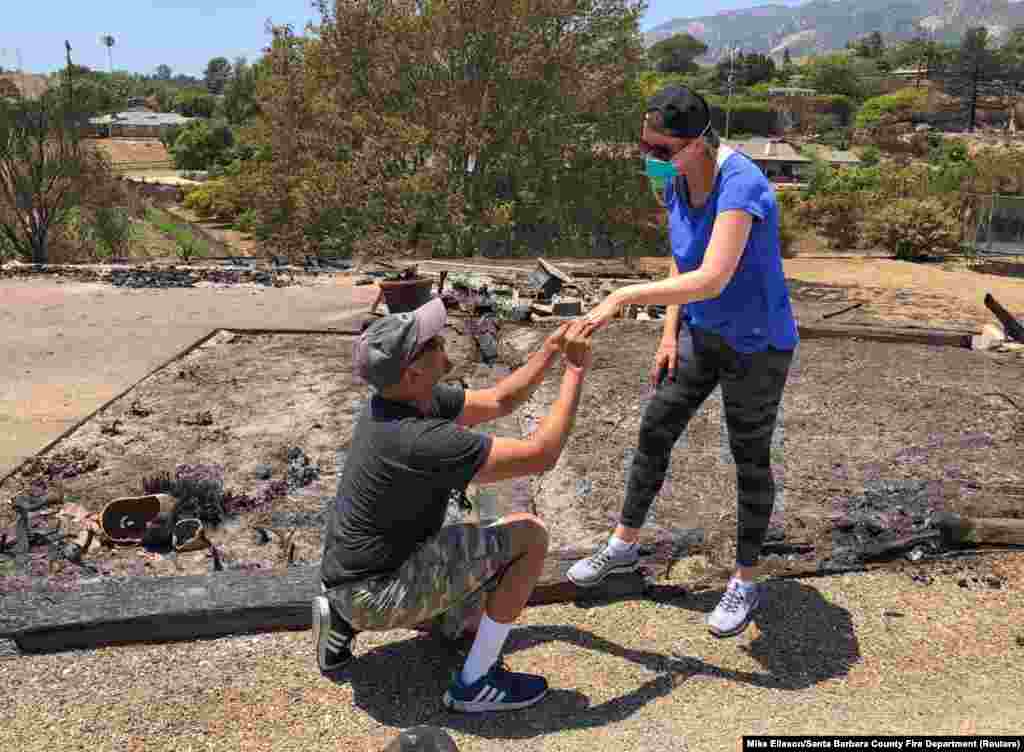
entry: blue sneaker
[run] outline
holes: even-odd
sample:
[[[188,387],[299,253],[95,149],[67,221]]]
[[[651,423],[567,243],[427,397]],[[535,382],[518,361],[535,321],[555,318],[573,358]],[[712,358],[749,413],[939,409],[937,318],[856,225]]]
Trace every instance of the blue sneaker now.
[[[508,670],[500,659],[489,672],[472,684],[466,686],[461,679],[461,671],[456,672],[450,687],[443,697],[443,704],[450,710],[468,713],[515,710],[532,706],[544,698],[548,690],[548,683],[543,677],[524,673],[515,673]]]

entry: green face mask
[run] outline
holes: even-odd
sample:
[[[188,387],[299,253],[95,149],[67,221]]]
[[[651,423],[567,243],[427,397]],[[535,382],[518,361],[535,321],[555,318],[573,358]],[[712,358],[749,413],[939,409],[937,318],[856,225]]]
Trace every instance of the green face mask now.
[[[678,171],[672,162],[660,160],[652,157],[645,158],[645,169],[647,176],[654,178],[672,179],[678,176]]]

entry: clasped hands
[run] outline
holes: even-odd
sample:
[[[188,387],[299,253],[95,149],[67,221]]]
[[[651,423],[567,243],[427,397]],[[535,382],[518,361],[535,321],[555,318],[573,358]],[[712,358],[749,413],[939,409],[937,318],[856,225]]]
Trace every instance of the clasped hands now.
[[[549,355],[561,353],[567,365],[577,369],[588,369],[592,362],[592,349],[591,336],[597,328],[593,323],[581,318],[562,323],[554,332],[547,337],[543,346],[544,352]]]
[[[569,366],[584,369],[589,368],[592,361],[592,335],[613,319],[621,306],[613,296],[609,296],[586,315],[560,325],[544,342],[544,351],[550,355],[560,352]]]
[[[604,327],[617,316],[623,305],[613,292],[585,315],[562,325],[547,339],[545,346],[550,353],[561,349],[568,363],[576,367],[589,367],[591,360],[591,336]],[[664,376],[674,380],[677,366],[678,346],[675,337],[663,336],[656,353],[649,374],[651,385],[656,388]],[[575,365],[584,361],[586,365]]]

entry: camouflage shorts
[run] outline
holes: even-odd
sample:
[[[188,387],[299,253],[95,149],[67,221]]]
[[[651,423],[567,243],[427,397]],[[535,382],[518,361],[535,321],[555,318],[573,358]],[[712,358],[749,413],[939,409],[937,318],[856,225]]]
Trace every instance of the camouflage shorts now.
[[[491,525],[455,524],[444,526],[435,537],[425,542],[394,573],[326,589],[325,594],[333,607],[358,631],[377,631],[412,627],[452,611],[462,613],[478,604],[484,593],[494,590],[507,567],[512,563],[511,542],[508,528],[499,522]],[[441,619],[442,628],[451,636],[460,633],[460,625],[445,625]]]

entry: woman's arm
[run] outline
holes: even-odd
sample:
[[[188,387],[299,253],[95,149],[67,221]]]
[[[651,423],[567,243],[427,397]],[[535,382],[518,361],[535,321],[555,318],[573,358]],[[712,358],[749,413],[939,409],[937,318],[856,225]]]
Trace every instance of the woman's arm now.
[[[663,331],[663,340],[675,342],[678,336],[679,330],[680,306],[676,305],[667,305]],[[680,275],[674,256],[670,258],[670,270],[667,279],[670,280]]]
[[[695,271],[679,274],[673,274],[661,281],[626,286],[610,294],[598,308],[602,308],[607,304],[617,309],[623,305],[636,304],[659,305],[677,305],[717,297],[730,281],[746,246],[752,226],[752,216],[743,210],[730,210],[721,213],[715,220],[709,245],[702,266]]]

